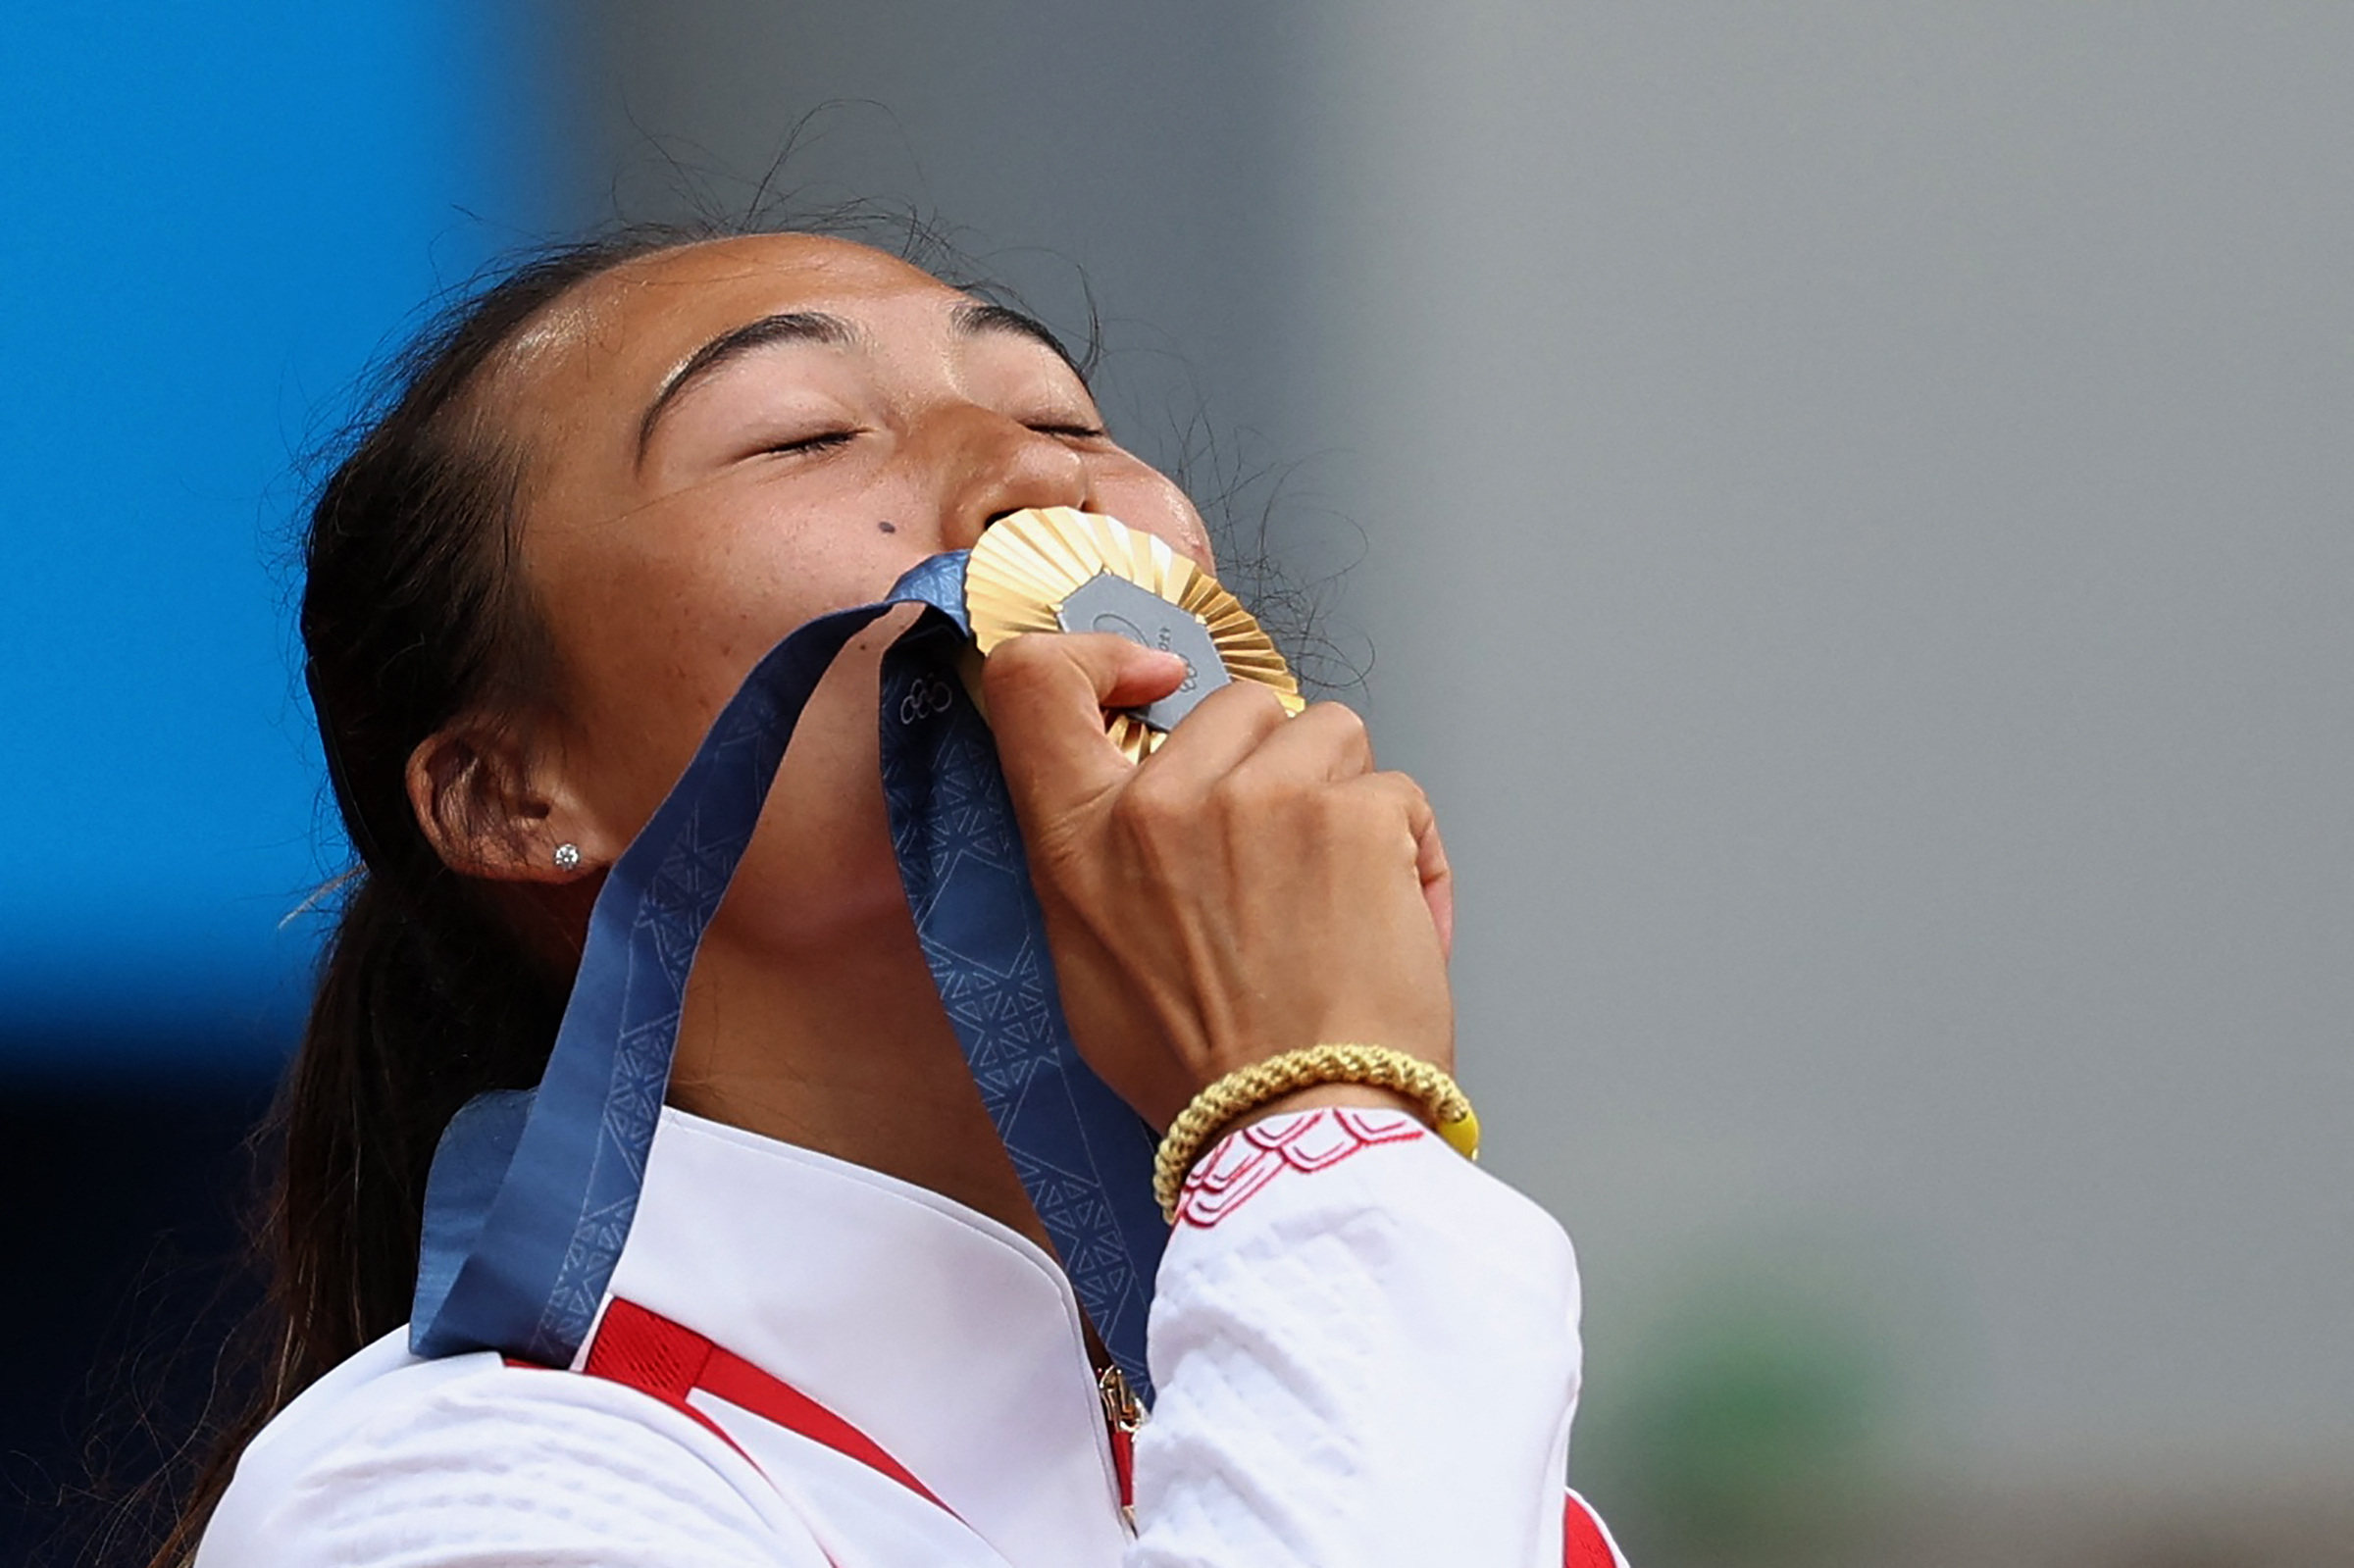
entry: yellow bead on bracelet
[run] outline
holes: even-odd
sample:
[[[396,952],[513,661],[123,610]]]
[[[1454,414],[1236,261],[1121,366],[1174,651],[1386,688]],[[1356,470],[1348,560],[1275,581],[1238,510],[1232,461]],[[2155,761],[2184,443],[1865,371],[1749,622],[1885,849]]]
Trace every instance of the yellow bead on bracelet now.
[[[1201,1091],[1170,1126],[1160,1142],[1155,1164],[1154,1192],[1165,1217],[1173,1224],[1183,1185],[1194,1163],[1226,1127],[1269,1101],[1302,1088],[1330,1084],[1354,1084],[1390,1090],[1421,1102],[1441,1138],[1466,1158],[1477,1159],[1480,1126],[1468,1099],[1448,1074],[1431,1063],[1393,1048],[1359,1043],[1329,1043],[1289,1051],[1225,1075]]]

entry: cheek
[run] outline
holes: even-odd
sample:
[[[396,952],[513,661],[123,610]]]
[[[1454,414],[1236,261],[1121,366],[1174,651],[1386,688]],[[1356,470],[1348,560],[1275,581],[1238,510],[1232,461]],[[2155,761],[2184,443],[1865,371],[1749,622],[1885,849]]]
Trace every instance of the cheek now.
[[[1153,534],[1204,569],[1214,573],[1216,565],[1207,531],[1201,517],[1186,495],[1168,478],[1140,464],[1132,471],[1126,471],[1099,481],[1092,502],[1093,509],[1113,517],[1129,527]]]
[[[614,824],[650,815],[710,723],[755,662],[791,631],[827,611],[874,599],[919,556],[914,532],[884,533],[871,501],[856,511],[812,520],[753,507],[664,503],[608,526],[607,535],[548,539],[543,571],[535,572],[567,676],[560,705],[583,747],[587,783]]]
[[[881,781],[875,693],[880,661],[892,632],[871,631],[853,641],[832,667],[804,712],[720,917],[727,934],[769,951],[814,950],[877,925],[903,926],[907,909],[892,851]]]
[[[736,874],[713,936],[781,951],[815,948],[879,921],[903,920],[905,907],[891,850],[880,781],[875,693],[881,654],[895,632],[890,624],[862,633],[839,656],[804,709],[762,811],[758,831]],[[633,836],[668,792],[709,725],[754,660],[776,640],[753,638],[744,659],[724,661],[697,648],[669,667],[618,682],[598,712],[595,732],[580,749],[579,787],[617,845]]]

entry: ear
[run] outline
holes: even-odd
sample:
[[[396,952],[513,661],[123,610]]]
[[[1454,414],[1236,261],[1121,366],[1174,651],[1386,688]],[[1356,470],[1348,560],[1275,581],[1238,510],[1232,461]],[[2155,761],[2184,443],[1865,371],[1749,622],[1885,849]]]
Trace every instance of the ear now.
[[[462,874],[501,881],[560,884],[577,881],[609,865],[620,850],[567,784],[556,748],[534,744],[510,728],[470,719],[457,721],[421,742],[410,754],[405,773],[406,792],[424,835],[443,863]],[[580,850],[576,865],[558,867],[557,846],[568,843]]]

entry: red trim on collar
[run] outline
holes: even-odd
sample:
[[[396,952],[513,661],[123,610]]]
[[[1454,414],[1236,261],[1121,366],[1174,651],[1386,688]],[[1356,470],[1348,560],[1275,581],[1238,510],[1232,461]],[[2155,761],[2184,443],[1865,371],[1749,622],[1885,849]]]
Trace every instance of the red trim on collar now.
[[[749,1460],[734,1440],[687,1396],[699,1389],[870,1467],[957,1518],[951,1509],[877,1442],[845,1419],[753,1364],[691,1330],[633,1302],[616,1298],[610,1303],[591,1341],[582,1371],[643,1392],[696,1421]],[[1564,1499],[1564,1568],[1617,1568],[1617,1560],[1590,1507],[1572,1493]],[[1124,1503],[1131,1502],[1132,1461],[1114,1439]]]
[[[706,1414],[689,1402],[688,1393],[700,1390],[871,1467],[954,1516],[947,1504],[884,1448],[854,1425],[764,1370],[690,1329],[635,1303],[617,1298],[610,1303],[589,1346],[583,1372],[636,1389],[691,1416],[736,1447],[734,1442]]]

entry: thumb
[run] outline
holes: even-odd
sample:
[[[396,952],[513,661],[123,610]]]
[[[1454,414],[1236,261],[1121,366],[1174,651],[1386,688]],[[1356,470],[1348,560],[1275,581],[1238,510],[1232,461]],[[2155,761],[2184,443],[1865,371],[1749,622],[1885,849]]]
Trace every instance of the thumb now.
[[[1120,784],[1132,767],[1105,735],[1103,709],[1144,706],[1176,690],[1188,670],[1181,656],[1148,648],[1111,633],[1027,633],[1004,642],[988,656],[981,674],[991,727],[998,739],[1001,766],[1015,802],[1025,812],[1066,810]]]

